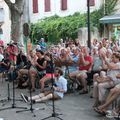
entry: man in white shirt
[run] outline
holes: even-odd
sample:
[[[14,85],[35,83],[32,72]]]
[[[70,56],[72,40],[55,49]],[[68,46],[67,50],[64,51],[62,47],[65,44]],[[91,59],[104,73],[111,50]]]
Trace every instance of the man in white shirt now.
[[[55,90],[51,91],[47,91],[43,93],[41,93],[38,95],[32,96],[32,101],[33,103],[40,102],[51,99],[57,100],[58,99],[62,99],[64,95],[64,94],[67,90],[67,80],[61,75],[63,75],[63,71],[59,68],[56,68],[55,73],[55,75],[57,79],[55,82],[55,85],[53,85],[53,89]],[[30,97],[28,97],[24,95],[21,93],[21,96],[25,102],[26,102],[30,101]]]

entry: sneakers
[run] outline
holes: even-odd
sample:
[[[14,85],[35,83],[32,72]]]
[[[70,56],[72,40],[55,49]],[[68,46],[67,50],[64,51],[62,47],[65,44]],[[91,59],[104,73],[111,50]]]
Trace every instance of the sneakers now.
[[[29,101],[27,96],[22,93],[21,92],[21,97],[24,101],[25,102],[27,103]]]
[[[106,117],[109,118],[120,118],[119,114],[114,111],[107,111]]]

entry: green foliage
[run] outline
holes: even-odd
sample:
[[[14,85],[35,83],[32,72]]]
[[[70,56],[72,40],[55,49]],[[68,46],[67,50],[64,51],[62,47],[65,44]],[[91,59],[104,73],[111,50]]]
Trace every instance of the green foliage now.
[[[113,41],[111,42],[115,42],[116,40],[116,36],[112,36],[111,40]]]
[[[68,38],[72,38],[73,40],[77,38],[78,34],[78,32],[79,28],[84,27],[86,27],[87,23],[87,14],[81,14],[78,12],[77,12],[73,15],[72,15],[65,17],[60,17],[56,15],[51,17],[46,18],[42,20],[37,23],[31,25],[31,36],[30,34],[31,40],[35,43],[37,43],[39,39],[43,37],[48,39],[49,42],[54,43],[58,43],[58,42],[61,38],[66,39],[66,37]],[[96,27],[98,28],[100,33],[104,32],[103,31],[103,25],[101,25],[98,20],[104,16],[104,5],[102,5],[99,10],[96,10],[90,14],[91,28],[92,31],[92,27]],[[110,14],[114,12],[116,10],[114,9],[116,5],[118,0],[106,0],[105,6],[105,10],[106,14]]]
[[[105,3],[105,15],[108,15],[114,13],[116,11],[115,7],[117,4],[119,0],[106,0]]]
[[[35,43],[39,42],[38,41],[41,37],[45,37],[46,34],[48,38],[48,42],[49,41],[53,43],[57,43],[60,39],[61,38],[66,39],[66,37],[74,39],[78,38],[77,37],[78,30],[81,26],[82,27],[86,25],[86,15],[84,14],[80,15],[80,13],[76,13],[72,16],[62,17],[63,18],[56,16],[54,16],[49,18],[45,18],[45,19],[40,21],[37,23],[31,25],[31,32],[30,36],[33,42]]]
[[[31,24],[31,30],[30,37],[32,41],[32,43],[36,43],[35,44],[39,41],[40,38],[44,37],[44,32],[42,28],[40,27],[38,23],[34,24]]]

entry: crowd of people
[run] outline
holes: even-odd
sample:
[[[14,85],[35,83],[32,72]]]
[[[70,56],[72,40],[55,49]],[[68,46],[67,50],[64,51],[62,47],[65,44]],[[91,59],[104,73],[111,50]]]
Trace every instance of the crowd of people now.
[[[0,63],[1,66],[0,69],[1,72],[15,69],[17,71],[16,80],[18,84],[17,88],[23,88],[29,86],[32,92],[34,92],[36,88],[36,79],[38,79],[38,85],[40,89],[40,94],[32,97],[32,99],[34,102],[39,102],[50,99],[54,98],[59,99],[63,98],[65,92],[67,92],[67,88],[69,85],[69,80],[75,81],[75,80],[79,81],[80,89],[79,93],[80,95],[88,93],[88,88],[87,84],[91,78],[93,81],[93,95],[94,103],[93,107],[96,112],[103,115],[107,115],[109,117],[120,114],[120,108],[119,106],[114,110],[112,112],[108,112],[109,107],[115,100],[119,98],[120,92],[120,48],[118,42],[113,42],[105,38],[101,40],[94,39],[90,50],[87,46],[81,46],[78,40],[74,41],[73,40],[69,40],[65,42],[61,41],[58,45],[53,45],[48,49],[45,43],[43,38],[39,45],[34,49],[30,50],[26,56],[22,50],[23,49],[19,49],[17,43],[10,43],[5,49],[2,45],[0,48],[0,53],[4,59]],[[53,86],[54,94],[51,93],[51,90],[46,92],[45,85],[54,78],[55,85]],[[26,102],[30,100],[30,98],[22,94],[21,95]],[[24,76],[29,76],[30,80],[28,79],[24,80]]]

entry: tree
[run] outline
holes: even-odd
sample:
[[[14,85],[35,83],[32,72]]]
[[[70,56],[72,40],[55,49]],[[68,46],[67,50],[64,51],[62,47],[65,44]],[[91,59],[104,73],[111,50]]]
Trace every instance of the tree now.
[[[11,0],[4,0],[8,6],[10,11],[11,23],[11,39],[16,42],[20,41],[23,37],[22,36],[23,31],[22,33],[23,27],[22,29],[23,23],[22,24],[23,21],[22,20],[24,8],[25,1],[28,1],[26,0],[15,0],[15,3],[12,3]]]
[[[109,15],[115,12],[116,12],[117,9],[115,9],[116,5],[118,4],[119,0],[105,0],[105,15]]]

